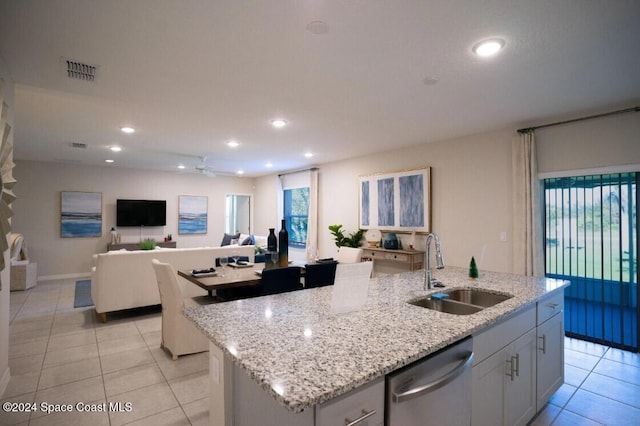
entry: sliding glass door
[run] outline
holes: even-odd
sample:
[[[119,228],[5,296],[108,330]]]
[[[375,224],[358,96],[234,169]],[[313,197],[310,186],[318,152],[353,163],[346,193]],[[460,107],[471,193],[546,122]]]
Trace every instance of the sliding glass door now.
[[[638,298],[638,213],[637,208],[640,173],[622,173],[601,175],[548,179],[544,180],[545,212],[545,264],[547,276],[571,280],[571,285],[565,292],[565,330],[567,335],[634,351],[638,350],[639,319]]]

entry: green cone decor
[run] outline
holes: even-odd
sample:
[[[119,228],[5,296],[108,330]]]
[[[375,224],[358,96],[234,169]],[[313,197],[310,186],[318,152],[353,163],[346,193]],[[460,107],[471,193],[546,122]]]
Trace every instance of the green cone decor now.
[[[472,256],[469,267],[469,276],[470,278],[475,279],[479,277],[479,274],[475,259],[473,256]]]

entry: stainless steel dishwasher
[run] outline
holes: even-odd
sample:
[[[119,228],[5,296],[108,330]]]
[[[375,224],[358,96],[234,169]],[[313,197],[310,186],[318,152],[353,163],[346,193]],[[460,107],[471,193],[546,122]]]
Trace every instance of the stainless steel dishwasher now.
[[[449,425],[453,426],[470,425],[471,421],[471,368],[473,356],[472,338],[470,337],[386,376],[386,392],[385,425],[392,426]]]

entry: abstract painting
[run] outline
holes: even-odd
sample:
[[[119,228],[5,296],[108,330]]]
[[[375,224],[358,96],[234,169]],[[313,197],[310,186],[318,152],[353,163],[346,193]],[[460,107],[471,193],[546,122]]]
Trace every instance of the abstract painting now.
[[[178,230],[179,234],[207,234],[208,203],[208,198],[205,196],[179,196],[179,225]]]
[[[359,228],[364,229],[376,229],[387,231],[430,232],[430,167],[421,169],[409,170],[363,176],[359,177]]]
[[[102,193],[69,191],[61,191],[61,237],[100,237],[102,234]]]

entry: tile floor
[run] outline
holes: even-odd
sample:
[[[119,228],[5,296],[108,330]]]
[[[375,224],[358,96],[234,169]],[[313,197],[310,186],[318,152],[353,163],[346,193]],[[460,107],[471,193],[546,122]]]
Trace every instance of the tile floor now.
[[[0,425],[180,425],[206,425],[208,420],[208,364],[207,353],[184,356],[174,362],[159,346],[161,329],[160,311],[156,308],[111,317],[104,325],[95,318],[93,307],[73,308],[75,280],[62,280],[43,283],[28,291],[10,293],[10,366],[12,377],[2,401],[57,404],[96,403],[122,403],[123,412],[55,413],[45,415],[41,412],[10,414],[0,411]],[[566,338],[565,343],[565,383],[530,425],[640,425],[640,355],[574,339]],[[131,403],[132,410],[127,413],[125,403]]]
[[[549,425],[559,426],[598,425],[640,425],[640,353],[634,353],[576,339],[565,338],[565,383],[554,395],[545,408],[530,424],[534,426]]]
[[[94,403],[122,403],[122,412],[56,413],[46,415],[40,410],[32,413],[8,414],[0,409],[0,425],[179,425],[208,425],[208,353],[184,356],[175,361],[160,347],[161,329],[161,314],[158,308],[136,311],[134,315],[113,316],[103,325],[95,316],[93,307],[73,309],[75,279],[41,283],[28,291],[10,293],[10,346],[9,359],[11,379],[1,401],[59,404]],[[126,403],[131,403],[131,409],[128,413]]]

